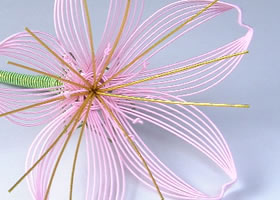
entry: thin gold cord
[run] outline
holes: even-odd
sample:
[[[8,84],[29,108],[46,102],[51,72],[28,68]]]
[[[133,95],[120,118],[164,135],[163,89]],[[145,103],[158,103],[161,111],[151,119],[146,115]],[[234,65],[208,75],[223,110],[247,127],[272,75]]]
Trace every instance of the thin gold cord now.
[[[73,126],[72,127],[71,131],[68,134],[68,136],[60,152],[51,175],[48,185],[47,190],[45,194],[44,200],[47,200],[55,175],[56,172],[61,159],[67,146],[74,131],[84,110],[89,101],[92,97],[92,95],[89,95],[86,99],[81,106],[78,111],[79,112],[78,116],[75,121]]]
[[[74,73],[84,81],[88,86],[89,87],[91,87],[91,84],[78,72],[73,68],[59,56],[45,43],[30,30],[26,26],[25,30],[37,41],[45,48],[54,56],[63,64],[66,66]]]
[[[95,53],[93,39],[93,34],[91,24],[90,16],[88,7],[87,0],[84,0],[84,4],[83,2],[85,12],[86,12],[87,23],[88,27],[88,32],[90,41],[90,45],[92,57],[93,76],[93,85],[95,84],[96,80],[96,66]]]
[[[129,135],[126,131],[124,127],[123,127],[121,123],[117,118],[113,112],[99,95],[97,95],[97,97],[100,102],[111,116],[117,124],[124,134],[125,136],[128,140],[130,144],[133,148],[139,157],[142,161],[144,165],[144,166],[148,172],[149,175],[152,180],[153,183],[161,199],[162,200],[164,200],[164,198],[156,181],[152,174],[152,173],[147,163],[139,150],[137,146],[132,140],[129,136]]]
[[[40,106],[46,104],[56,101],[63,100],[67,97],[61,96],[59,97],[58,97],[48,100],[38,103],[34,104],[24,107],[17,109],[4,113],[0,114],[0,117],[2,117],[18,112],[26,110],[32,108]],[[70,96],[71,97],[79,96],[88,94],[88,92],[78,92],[80,93],[75,93]]]
[[[80,147],[82,139],[84,132],[84,130],[86,126],[89,114],[91,106],[89,105],[91,105],[94,98],[95,97],[91,97],[91,99],[90,99],[86,114],[83,122],[80,134],[76,148],[75,153],[74,159],[73,162],[71,177],[70,188],[70,200],[72,200],[73,189],[74,181],[74,177],[75,173],[76,165],[77,160]]]
[[[61,97],[58,97],[42,102],[34,104],[24,107],[17,109],[4,113],[0,114],[0,117],[3,117],[8,115],[13,114],[17,112],[23,111],[28,109],[40,106],[46,104],[57,101],[65,99],[65,97],[63,96],[59,96]]]
[[[47,73],[33,68],[20,64],[14,62],[8,61],[8,64],[16,66],[24,69],[38,73],[44,75],[48,76],[60,81],[69,83],[76,86],[81,87],[88,90],[89,88],[85,86],[75,82],[65,79],[58,77],[58,76]]]
[[[78,115],[79,113],[79,109],[74,115],[68,124],[66,125],[61,133],[56,139],[50,146],[43,154],[32,166],[32,167],[27,170],[22,177],[18,179],[18,181],[7,191],[11,192],[22,182],[29,173],[33,171],[33,170],[45,157],[53,148],[59,141],[66,132],[71,125],[74,121]]]
[[[199,67],[205,65],[220,61],[226,59],[227,59],[245,54],[249,53],[247,52],[249,51],[243,51],[245,52],[241,52],[230,55],[225,56],[210,60],[203,62],[197,63],[193,65],[187,66],[169,71],[158,74],[145,78],[139,80],[124,84],[115,86],[113,87],[102,89],[98,90],[102,92],[108,91],[111,91],[117,89],[125,87],[130,86],[144,82],[159,78],[170,75],[178,73],[184,71]]]
[[[215,4],[218,0],[214,0],[214,1],[201,10],[191,17],[189,18],[183,23],[169,33],[159,40],[146,50],[129,63],[103,83],[99,86],[99,88],[103,87],[105,85],[110,81],[125,71],[140,59],[147,54],[153,49],[163,42],[178,31],[180,30],[186,25],[192,21]]]
[[[220,107],[225,107],[244,108],[249,108],[249,105],[245,104],[229,104],[211,103],[192,102],[181,101],[177,101],[165,100],[146,98],[130,96],[120,95],[109,93],[96,92],[100,95],[114,97],[123,99],[140,101],[151,102],[167,104],[186,105],[201,106]]]
[[[124,17],[123,18],[121,26],[118,34],[113,46],[112,50],[111,50],[109,55],[102,69],[101,73],[98,78],[96,82],[94,87],[96,87],[98,83],[101,79],[103,76],[106,69],[109,64],[114,52],[115,52],[117,46],[119,42],[124,29],[125,25],[126,24],[129,12],[131,3],[131,0],[127,0],[127,3]]]

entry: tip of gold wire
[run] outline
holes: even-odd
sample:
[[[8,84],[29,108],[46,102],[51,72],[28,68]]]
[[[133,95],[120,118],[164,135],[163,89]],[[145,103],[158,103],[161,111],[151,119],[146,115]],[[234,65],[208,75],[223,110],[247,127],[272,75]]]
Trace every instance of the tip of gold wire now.
[[[7,61],[8,66],[9,65],[12,65],[17,64],[11,61]]]
[[[239,104],[241,105],[237,105],[234,107],[243,108],[250,108],[250,105],[248,104]]]

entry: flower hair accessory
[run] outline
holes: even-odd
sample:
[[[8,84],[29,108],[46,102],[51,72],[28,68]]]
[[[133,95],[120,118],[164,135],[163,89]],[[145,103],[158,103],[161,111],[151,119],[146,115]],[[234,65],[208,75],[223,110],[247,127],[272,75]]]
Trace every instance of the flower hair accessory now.
[[[87,158],[86,200],[99,199],[125,199],[125,168],[139,180],[156,191],[160,200],[168,197],[176,199],[221,199],[226,189],[237,180],[235,165],[228,146],[220,132],[210,119],[196,107],[201,106],[247,108],[249,105],[191,102],[187,102],[182,98],[202,92],[216,85],[232,72],[246,53],[253,34],[252,28],[242,22],[240,9],[234,5],[222,2],[206,0],[181,0],[165,6],[140,24],[144,0],[111,0],[108,15],[100,45],[95,51],[89,11],[86,0],[55,0],[54,13],[55,37],[43,32],[33,31],[28,28],[23,32],[13,35],[0,43],[0,55],[6,56],[12,59],[8,64],[34,72],[40,75],[29,75],[0,71],[0,82],[22,87],[20,88],[2,88],[0,92],[0,117],[4,116],[14,123],[25,126],[36,126],[48,123],[46,127],[39,133],[30,147],[26,161],[26,173],[8,190],[12,192],[26,177],[33,199],[46,200],[51,198],[51,189],[59,163],[75,131],[80,128],[79,135],[73,160],[68,199],[72,199],[76,165],[82,140],[85,138]],[[220,193],[213,197],[202,192],[181,179],[156,157],[133,128],[134,123],[151,123],[190,144],[216,164],[231,180],[222,186]],[[206,54],[170,65],[151,67],[149,61],[163,49],[188,32],[200,25],[232,9],[237,9],[239,25],[248,31],[244,36]]]

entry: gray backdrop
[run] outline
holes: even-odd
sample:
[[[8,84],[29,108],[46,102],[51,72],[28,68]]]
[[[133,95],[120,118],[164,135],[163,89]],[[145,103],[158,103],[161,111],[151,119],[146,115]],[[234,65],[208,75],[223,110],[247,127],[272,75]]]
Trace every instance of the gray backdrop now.
[[[224,199],[229,200],[274,200],[279,198],[280,161],[279,106],[280,97],[279,92],[280,81],[278,64],[279,60],[279,21],[280,17],[279,10],[280,2],[275,0],[267,1],[256,0],[252,1],[246,0],[226,1],[239,5],[244,13],[244,21],[255,29],[255,34],[250,47],[250,54],[246,56],[235,71],[222,83],[208,91],[185,99],[187,100],[207,102],[246,103],[251,105],[251,109],[209,108],[201,108],[219,127],[227,141],[233,154],[240,180],[229,190]],[[25,158],[29,146],[36,135],[42,127],[25,128],[12,124],[5,119],[0,119],[0,199],[30,200],[30,196],[28,192],[26,183],[21,184],[11,195],[6,191],[24,171]],[[232,40],[245,32],[236,25],[236,12],[231,12],[187,35],[181,40],[170,47],[165,55],[159,55],[155,63],[159,65],[166,63],[170,63],[199,54]],[[164,162],[178,174],[187,180],[190,176],[190,182],[207,191],[214,191],[218,189],[213,186],[218,181],[206,173],[211,163],[202,163],[200,168],[203,172],[195,170],[195,165],[190,164],[190,160],[194,160],[198,157],[196,152],[192,153],[178,140],[164,136],[159,143],[157,130],[151,126],[137,127],[144,139]],[[14,0],[0,0],[0,41],[12,34],[23,30],[25,26],[54,34],[53,19],[52,14],[53,0],[47,1],[30,0],[26,1]],[[129,174],[127,174],[127,199],[133,200],[142,199],[157,199],[157,194],[143,186]],[[90,9],[95,21],[94,30],[97,41],[102,31],[102,26],[108,5],[108,1],[90,1]],[[68,174],[62,174],[55,179],[54,192],[55,199],[68,199]],[[147,3],[144,17],[148,16],[157,9],[174,0],[153,0]],[[74,199],[83,199],[82,189],[84,185],[80,183],[76,190]],[[204,173],[208,182],[189,174]],[[63,166],[72,161],[71,155],[67,154],[64,159]],[[0,58],[1,68],[7,69],[6,59]],[[79,164],[79,170],[83,170],[84,164]],[[147,134],[151,129],[155,135]],[[226,27],[220,32],[221,26]],[[81,157],[80,163],[84,163]]]

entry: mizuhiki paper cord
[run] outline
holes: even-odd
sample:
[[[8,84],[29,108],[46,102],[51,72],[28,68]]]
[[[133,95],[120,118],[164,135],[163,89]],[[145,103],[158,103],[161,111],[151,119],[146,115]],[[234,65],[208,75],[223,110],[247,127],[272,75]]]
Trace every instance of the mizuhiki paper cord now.
[[[26,173],[9,189],[10,193],[26,178],[33,200],[52,199],[51,189],[59,163],[75,130],[81,125],[81,128],[74,155],[70,180],[69,199],[75,198],[73,194],[77,160],[82,140],[86,141],[87,164],[86,199],[122,200],[125,196],[125,168],[129,170],[136,178],[156,191],[160,199],[168,197],[176,199],[206,199],[213,200],[222,198],[227,188],[236,181],[237,175],[233,159],[228,146],[219,130],[209,118],[193,105],[247,108],[247,104],[227,104],[188,102],[181,98],[202,92],[216,85],[232,72],[244,55],[248,53],[248,47],[253,34],[252,28],[242,23],[241,10],[237,7],[228,3],[206,0],[198,1],[194,0],[180,1],[165,6],[140,24],[145,0],[110,0],[109,11],[100,45],[95,52],[89,8],[86,0],[55,0],[54,17],[56,37],[26,28],[24,32],[13,35],[0,43],[0,54],[16,60],[7,62],[12,66],[18,67],[40,74],[41,76],[26,75],[7,72],[1,72],[0,82],[26,88],[1,88],[0,93],[0,117],[6,116],[12,122],[26,126],[35,126],[48,123],[35,139],[29,149],[26,161]],[[150,123],[192,145],[219,167],[231,180],[222,186],[220,192],[213,197],[200,191],[180,178],[158,159],[141,139],[132,126],[136,123]],[[247,30],[246,34],[238,39],[203,55],[169,65],[154,68],[150,67],[149,60],[163,49],[193,29],[231,9],[237,10],[239,15],[238,24]]]
[[[201,10],[200,10],[185,21],[167,34],[159,40],[157,41],[142,53],[125,66],[117,72],[105,82],[100,85],[100,87],[104,86],[107,83],[125,71],[130,67],[137,61],[143,57],[147,54],[157,46],[159,45],[175,33],[179,31],[181,29],[186,25],[198,17],[204,12],[214,5],[219,0],[215,0]]]
[[[3,83],[11,85],[29,88],[48,88],[61,86],[62,84],[60,81],[51,77],[47,76],[30,75],[17,73],[13,72],[4,71],[0,70],[0,83]]]
[[[86,14],[87,26],[88,32],[90,43],[91,54],[93,62],[92,61],[93,77],[93,82],[96,82],[96,62],[94,46],[93,38],[93,34],[92,30],[90,17],[88,8],[87,1],[85,0],[83,1],[84,9]]]
[[[72,84],[73,85],[86,89],[87,89],[89,88],[85,86],[75,82],[65,79],[61,78],[57,76],[55,76],[45,72],[31,68],[27,66],[20,64],[9,61],[8,64],[12,65],[28,70],[39,73],[39,74],[43,74],[43,75],[51,77],[59,81],[60,81]]]
[[[250,105],[238,104],[229,104],[207,103],[192,102],[176,101],[166,101],[154,99],[135,97],[105,93],[104,92],[118,89],[137,84],[162,77],[167,76],[183,71],[189,70],[198,67],[216,62],[233,57],[242,55],[248,53],[248,51],[238,53],[211,60],[195,64],[191,66],[188,66],[163,73],[159,74],[143,79],[132,82],[114,87],[110,88],[102,89],[97,94],[101,95],[121,98],[126,99],[141,101],[155,102],[160,103],[172,104],[189,105],[202,106],[225,107],[248,108]],[[62,84],[60,80],[76,85],[76,83],[71,82],[67,80],[59,78],[60,77],[55,77],[56,79],[51,80],[55,83],[50,83],[49,79],[44,79],[44,77],[41,77],[37,79],[31,79],[35,76],[26,75],[16,76],[8,76],[9,74],[11,75],[14,73],[5,72],[7,73],[3,73],[3,80],[10,80],[10,82],[0,81],[6,83],[10,84],[17,83],[16,86],[28,87],[28,85],[40,86],[40,83],[42,87],[34,87],[37,88],[45,88],[45,85],[49,85],[49,87],[61,86]],[[13,62],[8,63],[16,66],[34,71],[33,69],[27,67]],[[26,84],[20,84],[21,81],[25,81]],[[24,76],[26,80],[23,80],[19,79]],[[27,82],[27,80],[33,81],[34,82]],[[39,74],[43,72],[37,71]],[[1,70],[0,73],[1,76]],[[56,80],[56,82],[53,81]]]

